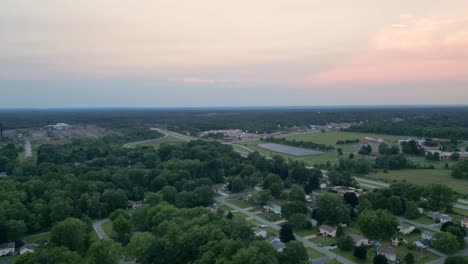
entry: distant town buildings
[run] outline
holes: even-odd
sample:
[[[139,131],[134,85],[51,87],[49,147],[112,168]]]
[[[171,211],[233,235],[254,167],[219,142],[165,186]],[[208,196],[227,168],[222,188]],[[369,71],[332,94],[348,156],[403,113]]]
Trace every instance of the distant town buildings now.
[[[72,126],[65,123],[58,123],[54,125],[48,125],[44,127],[47,130],[63,130],[70,129]]]

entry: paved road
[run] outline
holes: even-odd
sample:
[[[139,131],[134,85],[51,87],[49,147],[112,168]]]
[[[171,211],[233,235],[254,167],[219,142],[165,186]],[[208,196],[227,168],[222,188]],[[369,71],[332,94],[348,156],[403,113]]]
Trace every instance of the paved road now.
[[[25,141],[25,150],[24,155],[25,153],[25,158],[28,158],[32,156],[32,152],[31,143],[29,139],[28,139],[26,140]]]
[[[102,225],[110,221],[111,220],[107,219],[108,218],[104,219],[93,222],[93,228],[97,234],[100,240],[106,239],[108,238],[102,227]]]
[[[152,143],[157,142],[169,136],[167,135],[169,134],[165,134],[164,136],[159,138],[153,139],[144,140],[140,141],[132,142],[124,144],[122,147],[127,148],[133,148],[137,146],[138,145]]]
[[[276,230],[280,230],[280,226],[272,222],[266,220],[260,217],[253,213],[246,210],[226,201],[225,199],[226,197],[221,196],[215,198],[218,202],[236,210],[241,213],[251,218]],[[332,252],[325,248],[320,247],[304,238],[295,234],[295,239],[303,243],[305,247],[309,247],[327,256],[332,259],[336,259],[340,262],[344,264],[355,264],[355,262],[351,261],[336,254]]]

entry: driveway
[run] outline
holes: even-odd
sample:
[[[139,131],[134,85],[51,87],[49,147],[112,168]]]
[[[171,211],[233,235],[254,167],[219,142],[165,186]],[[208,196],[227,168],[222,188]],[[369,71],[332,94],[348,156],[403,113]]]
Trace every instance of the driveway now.
[[[110,221],[111,220],[107,219],[108,218],[104,219],[93,222],[93,228],[97,234],[100,240],[106,239],[108,238],[102,227],[102,225]]]

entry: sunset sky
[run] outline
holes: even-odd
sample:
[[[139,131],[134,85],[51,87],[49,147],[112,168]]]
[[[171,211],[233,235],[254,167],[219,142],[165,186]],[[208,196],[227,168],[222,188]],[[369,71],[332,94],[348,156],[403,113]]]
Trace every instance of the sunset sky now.
[[[239,0],[235,1],[211,0],[2,0],[0,4],[0,108],[37,107],[45,108],[64,107],[147,107],[270,106],[452,104],[468,104],[468,0],[357,0],[353,1],[333,0]]]

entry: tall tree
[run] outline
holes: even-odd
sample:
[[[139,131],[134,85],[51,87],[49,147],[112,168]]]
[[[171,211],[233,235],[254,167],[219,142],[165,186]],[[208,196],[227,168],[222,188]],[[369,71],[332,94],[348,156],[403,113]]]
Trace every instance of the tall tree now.
[[[280,229],[279,236],[280,240],[284,243],[286,243],[290,241],[295,240],[295,237],[293,231],[293,226],[288,223],[286,223],[282,225]]]

